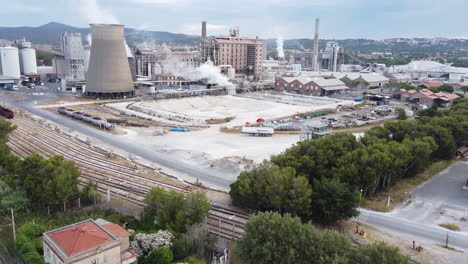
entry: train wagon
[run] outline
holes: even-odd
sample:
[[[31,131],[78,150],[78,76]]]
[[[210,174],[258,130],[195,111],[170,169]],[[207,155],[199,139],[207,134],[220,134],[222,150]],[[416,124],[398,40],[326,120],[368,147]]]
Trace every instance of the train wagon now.
[[[14,117],[14,113],[10,110],[1,106],[0,107],[0,116],[2,116],[8,119],[13,119]]]

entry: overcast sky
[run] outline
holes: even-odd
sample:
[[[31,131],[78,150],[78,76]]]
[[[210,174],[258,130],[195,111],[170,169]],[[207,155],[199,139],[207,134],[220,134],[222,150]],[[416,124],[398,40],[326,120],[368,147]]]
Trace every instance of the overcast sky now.
[[[468,0],[299,0],[132,0],[0,0],[0,26],[38,26],[53,21],[79,27],[86,27],[89,22],[110,23],[121,23],[128,27],[146,30],[165,31],[200,35],[202,19],[208,21],[208,35],[227,34],[229,28],[238,25],[242,36],[266,38],[281,35],[285,38],[312,38],[314,33],[314,18],[319,17],[321,21],[320,32],[322,38],[361,38],[380,39],[396,37],[468,37]]]

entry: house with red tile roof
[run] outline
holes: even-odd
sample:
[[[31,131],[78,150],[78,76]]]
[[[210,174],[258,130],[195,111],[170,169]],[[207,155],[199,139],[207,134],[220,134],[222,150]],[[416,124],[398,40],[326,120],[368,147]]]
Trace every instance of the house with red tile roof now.
[[[129,249],[129,239],[130,233],[118,225],[106,221],[101,219],[95,220],[89,219],[87,220],[47,232],[43,234],[43,243],[44,259],[46,263],[53,264],[112,264],[137,264],[137,256],[133,251]]]
[[[439,107],[448,107],[453,104],[454,101],[460,97],[455,94],[443,92],[434,93],[427,89],[422,89],[420,90],[410,90],[404,91],[401,95],[401,101],[407,101],[412,102],[421,105],[425,105],[429,107],[436,105]]]

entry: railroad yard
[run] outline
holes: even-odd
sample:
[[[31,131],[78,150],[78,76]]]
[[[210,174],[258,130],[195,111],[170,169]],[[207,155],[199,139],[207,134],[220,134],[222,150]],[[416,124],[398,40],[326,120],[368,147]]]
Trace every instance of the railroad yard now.
[[[143,198],[152,187],[160,186],[167,190],[174,190],[180,192],[189,192],[195,190],[204,190],[209,198],[216,197],[210,200],[217,200],[221,196],[228,195],[182,182],[175,177],[164,173],[155,171],[121,157],[102,151],[61,132],[55,127],[36,120],[31,120],[27,115],[21,116],[17,115],[13,121],[17,128],[10,136],[9,144],[13,152],[20,157],[25,157],[34,153],[47,157],[59,154],[72,161],[81,169],[81,185],[84,186],[89,180],[98,183],[98,190],[105,195],[109,195],[123,203],[131,210],[133,215],[139,215],[144,205]],[[233,208],[224,203],[223,205],[214,204],[206,221],[212,234],[228,240],[240,238],[243,234],[243,227],[248,218],[248,213],[244,212],[238,208]]]

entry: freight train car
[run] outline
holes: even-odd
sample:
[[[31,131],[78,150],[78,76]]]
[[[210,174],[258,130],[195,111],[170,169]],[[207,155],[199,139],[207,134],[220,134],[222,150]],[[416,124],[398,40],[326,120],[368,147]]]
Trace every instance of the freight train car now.
[[[14,113],[10,110],[1,106],[0,107],[0,116],[2,116],[8,119],[13,119],[14,117]]]
[[[111,124],[100,118],[91,116],[91,115],[77,111],[63,107],[61,107],[57,109],[59,113],[73,118],[79,120],[80,120],[98,127],[108,130],[112,130],[115,126]]]

